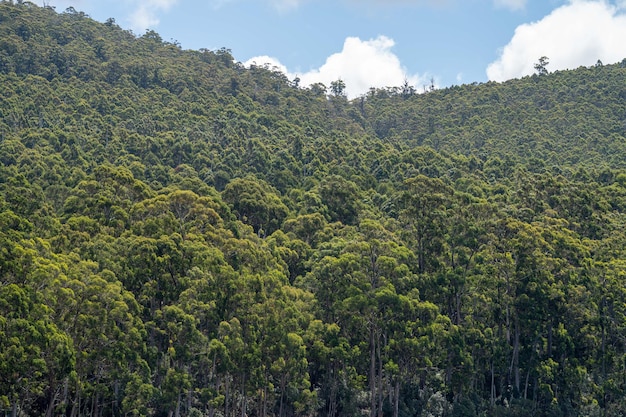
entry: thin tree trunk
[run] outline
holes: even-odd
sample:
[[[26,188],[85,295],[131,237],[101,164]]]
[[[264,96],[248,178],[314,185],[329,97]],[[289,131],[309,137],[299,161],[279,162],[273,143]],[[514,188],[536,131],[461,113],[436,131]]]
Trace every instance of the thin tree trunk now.
[[[328,413],[328,417],[335,417],[337,411],[336,398],[337,383],[335,379],[334,363],[331,368],[331,373],[330,384],[331,384],[329,396]]]
[[[513,377],[514,382],[514,386],[518,395],[520,391],[519,359],[519,340],[520,334],[519,325],[519,321],[516,317],[515,323],[514,336],[513,352],[509,372],[510,378]]]
[[[378,417],[383,417],[383,413],[382,409],[383,403],[383,372],[381,356],[381,347],[380,334],[377,339],[377,348],[376,348],[378,364],[378,405]]]
[[[225,390],[224,411],[224,416],[226,417],[230,417],[230,406],[229,408],[230,402],[230,387],[229,378],[226,378],[225,385]]]
[[[67,414],[68,400],[69,380],[67,377],[64,381],[63,398],[62,402],[63,406],[63,414],[65,415]]]
[[[181,396],[180,390],[177,397],[177,401],[175,413],[175,417],[180,417]]]
[[[189,413],[190,408],[191,410],[192,402],[192,394],[193,392],[191,386],[188,390],[186,401],[186,412]]]
[[[425,266],[424,248],[424,244],[423,240],[419,235],[418,238],[418,266],[419,272],[424,272]]]
[[[398,417],[399,415],[399,408],[400,388],[400,383],[399,379],[398,379],[395,384],[394,393],[394,404],[393,417]]]
[[[120,385],[119,380],[115,380],[114,385],[114,401],[112,405],[112,415],[114,416],[118,414],[117,411],[119,408],[119,389]]]
[[[553,323],[552,318],[549,322],[548,327],[548,352],[548,357],[551,357],[552,355],[553,332]]]
[[[601,304],[600,320],[601,334],[601,343],[602,363],[601,367],[602,369],[602,373],[603,377],[606,377],[606,340],[605,317],[605,309],[606,301],[604,297],[603,298]]]
[[[80,395],[77,393],[76,397],[73,402],[72,407],[71,414],[70,412],[70,417],[76,417],[78,413],[78,411],[80,407]]]
[[[98,394],[96,393],[93,398],[92,401],[92,407],[90,416],[95,417],[97,417],[97,413],[96,415],[97,410],[98,398]]]
[[[283,415],[284,393],[286,388],[286,376],[283,374],[281,377],[281,391],[279,407],[279,417],[283,417]]]
[[[495,376],[493,359],[492,358],[490,367],[491,369],[491,376],[490,397],[490,403],[492,407],[495,405],[495,396],[496,392],[495,387]]]
[[[51,397],[48,403],[48,406],[46,410],[45,416],[48,417],[52,417],[57,399],[58,395],[58,391],[59,390],[55,389],[53,391],[51,387],[51,393],[50,395]]]
[[[376,364],[375,341],[374,330],[370,327],[370,374],[369,378],[370,382],[370,417],[375,417],[377,409],[376,406]]]
[[[219,390],[220,378],[216,376],[216,353],[214,353],[212,361],[211,371],[210,376],[210,380],[215,381],[213,385],[214,391],[219,394]],[[209,402],[208,411],[208,415],[209,417],[213,417],[214,415],[214,408]]]
[[[263,390],[263,404],[262,417],[266,417],[267,415],[267,383],[266,383]],[[282,391],[281,393],[281,411],[282,409]]]
[[[241,413],[241,417],[246,417],[247,400],[246,395],[245,385],[246,383],[246,376],[244,372],[242,375],[241,398],[242,396]]]

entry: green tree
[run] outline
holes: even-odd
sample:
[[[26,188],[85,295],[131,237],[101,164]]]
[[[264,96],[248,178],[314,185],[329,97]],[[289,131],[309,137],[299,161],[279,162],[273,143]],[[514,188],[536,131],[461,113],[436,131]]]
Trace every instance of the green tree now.
[[[405,181],[407,189],[402,196],[402,209],[400,215],[402,221],[410,226],[410,238],[413,242],[418,259],[418,272],[427,272],[432,271],[438,267],[439,257],[443,249],[443,241],[445,234],[445,225],[446,211],[450,203],[452,189],[439,179],[419,175],[414,178]]]
[[[281,200],[274,190],[268,185],[262,181],[251,178],[238,178],[231,181],[225,188],[222,194],[224,201],[230,204],[239,219],[243,222],[251,225],[259,236],[264,236],[270,234],[279,228],[288,213],[288,208]]]
[[[343,96],[345,95],[345,91],[346,85],[344,81],[340,79],[337,80],[332,82],[331,82],[330,86],[331,92],[335,97]]]
[[[534,68],[538,75],[544,75],[548,74],[547,65],[549,64],[549,60],[547,56],[543,56],[539,58],[538,63],[534,64]]]
[[[15,284],[0,286],[0,356],[0,385],[2,392],[0,408],[11,412],[11,416],[17,416],[21,408],[30,412],[36,412],[36,401],[43,400],[46,405],[45,415],[53,415],[57,406],[67,406],[67,396],[59,402],[59,393],[56,389],[58,385],[65,383],[66,388],[69,379],[74,373],[76,355],[70,338],[49,319],[49,309],[42,303],[41,296],[28,288],[21,288]]]
[[[346,225],[354,225],[358,220],[359,208],[360,210],[359,188],[355,183],[344,178],[338,175],[329,175],[320,183],[318,192],[321,199],[328,209],[328,213],[331,221],[339,221]]]

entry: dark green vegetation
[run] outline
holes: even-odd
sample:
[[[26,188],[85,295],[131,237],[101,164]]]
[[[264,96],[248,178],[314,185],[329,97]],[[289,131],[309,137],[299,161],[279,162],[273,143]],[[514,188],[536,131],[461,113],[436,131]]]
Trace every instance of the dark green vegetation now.
[[[322,84],[302,90],[276,71],[234,63],[229,51],[184,51],[151,32],[137,38],[109,21],[103,25],[72,9],[59,14],[51,9],[3,1],[0,10],[0,413],[36,416],[353,416],[618,416],[626,411],[626,68],[618,64],[534,76],[501,84],[466,85],[417,95],[409,88],[374,90],[354,102],[326,92]]]

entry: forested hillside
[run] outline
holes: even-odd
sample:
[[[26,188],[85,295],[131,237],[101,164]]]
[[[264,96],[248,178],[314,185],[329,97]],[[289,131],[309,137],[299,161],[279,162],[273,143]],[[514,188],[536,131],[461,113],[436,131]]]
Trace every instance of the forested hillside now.
[[[270,67],[243,68],[227,50],[185,50],[150,31],[139,37],[120,28],[112,18],[102,24],[71,8],[65,11],[5,0],[0,3],[0,414],[18,416],[397,417],[426,416],[621,416],[626,408],[626,62],[533,76],[501,83],[466,85],[419,93],[409,86],[378,89],[349,102],[339,85],[302,87]]]

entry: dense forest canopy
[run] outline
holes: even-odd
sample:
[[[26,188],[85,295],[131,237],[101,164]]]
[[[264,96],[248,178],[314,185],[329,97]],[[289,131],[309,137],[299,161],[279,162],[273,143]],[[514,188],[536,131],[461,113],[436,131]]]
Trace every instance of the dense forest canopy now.
[[[626,408],[626,62],[531,76],[502,83],[463,85],[417,94],[410,86],[375,89],[350,102],[333,86],[300,87],[273,68],[237,64],[228,50],[184,50],[150,30],[139,37],[118,27],[112,18],[101,24],[71,8],[63,12],[25,2],[1,1],[0,12],[0,413],[17,416],[104,416],[311,417],[508,416],[620,416]]]

